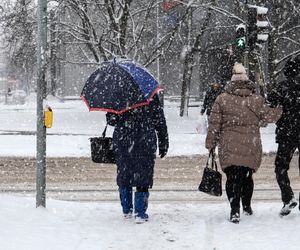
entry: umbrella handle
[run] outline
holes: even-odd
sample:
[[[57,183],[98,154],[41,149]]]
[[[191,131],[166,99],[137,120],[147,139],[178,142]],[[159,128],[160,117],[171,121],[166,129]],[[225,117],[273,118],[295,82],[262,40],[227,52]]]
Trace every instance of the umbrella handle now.
[[[107,127],[107,123],[105,127],[105,128],[102,134],[102,137],[105,138],[106,134]]]

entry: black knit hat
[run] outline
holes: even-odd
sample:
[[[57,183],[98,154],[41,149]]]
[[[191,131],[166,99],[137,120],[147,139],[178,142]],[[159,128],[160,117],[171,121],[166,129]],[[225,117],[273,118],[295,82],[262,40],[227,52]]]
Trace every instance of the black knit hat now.
[[[284,75],[288,78],[294,77],[300,74],[300,54],[295,57],[287,61],[284,67],[283,71]]]

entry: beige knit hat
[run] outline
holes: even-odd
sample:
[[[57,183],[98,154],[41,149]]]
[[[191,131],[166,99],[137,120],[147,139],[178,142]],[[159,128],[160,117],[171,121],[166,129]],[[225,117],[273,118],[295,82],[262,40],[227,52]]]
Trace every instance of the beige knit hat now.
[[[235,65],[233,67],[233,74],[231,80],[231,81],[235,82],[240,81],[249,81],[249,79],[247,75],[246,71],[243,65],[239,63],[235,63]]]

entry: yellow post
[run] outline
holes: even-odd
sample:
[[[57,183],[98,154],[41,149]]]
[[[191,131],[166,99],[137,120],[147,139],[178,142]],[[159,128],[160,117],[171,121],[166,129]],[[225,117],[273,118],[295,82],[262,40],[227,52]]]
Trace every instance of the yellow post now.
[[[48,110],[44,111],[44,124],[46,128],[50,128],[52,127],[53,119],[53,112],[51,108],[52,107],[47,107],[47,109]]]

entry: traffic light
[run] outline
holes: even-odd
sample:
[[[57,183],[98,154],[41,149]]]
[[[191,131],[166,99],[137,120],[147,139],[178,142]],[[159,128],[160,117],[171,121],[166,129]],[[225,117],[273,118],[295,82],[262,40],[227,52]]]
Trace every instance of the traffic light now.
[[[248,10],[247,31],[247,37],[248,39],[247,44],[250,50],[254,49],[257,44],[265,43],[268,39],[268,33],[267,31],[269,27],[269,23],[266,19],[266,15],[268,11],[268,8],[252,5],[248,5]]]
[[[236,36],[235,45],[236,49],[241,50],[239,51],[243,51],[246,47],[246,28],[244,24],[239,24],[236,29]]]
[[[263,43],[267,41],[268,39],[268,31],[270,24],[269,26],[269,21],[267,20],[267,16],[268,8],[262,7],[258,7],[257,10],[257,27],[258,31],[257,36],[257,43]]]

